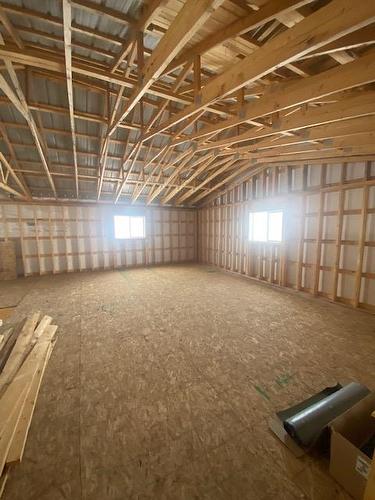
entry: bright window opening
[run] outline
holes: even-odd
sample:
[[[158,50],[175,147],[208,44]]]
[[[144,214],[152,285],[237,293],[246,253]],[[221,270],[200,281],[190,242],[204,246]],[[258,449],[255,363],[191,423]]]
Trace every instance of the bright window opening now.
[[[282,241],[283,223],[283,212],[279,211],[261,211],[257,212],[250,212],[249,217],[249,240],[251,241],[268,242],[266,241],[280,242]]]
[[[145,238],[145,216],[125,216],[115,215],[114,218],[114,230],[116,239],[136,239]]]

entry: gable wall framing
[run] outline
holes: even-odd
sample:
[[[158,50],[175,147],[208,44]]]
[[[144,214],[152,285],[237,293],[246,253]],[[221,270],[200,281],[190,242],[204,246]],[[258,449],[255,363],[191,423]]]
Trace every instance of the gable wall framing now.
[[[18,276],[28,276],[80,271],[108,269],[194,261],[196,257],[196,212],[189,209],[167,209],[150,207],[137,209],[102,205],[93,206],[28,204],[18,203],[2,203],[0,207],[0,240],[12,240],[16,243],[17,265]],[[117,214],[129,214],[144,215],[146,219],[146,239],[116,240],[113,234],[113,217]]]
[[[199,210],[198,221],[198,253],[200,262],[214,265],[227,270],[256,279],[306,292],[357,307],[375,312],[375,162],[352,163],[316,164],[298,166],[274,166],[264,169],[252,178],[232,187]],[[283,243],[249,242],[248,237],[249,212],[258,210],[282,210],[284,214]]]

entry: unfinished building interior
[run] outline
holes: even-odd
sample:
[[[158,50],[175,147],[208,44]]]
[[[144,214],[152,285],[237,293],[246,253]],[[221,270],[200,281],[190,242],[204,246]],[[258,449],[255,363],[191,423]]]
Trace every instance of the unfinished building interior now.
[[[375,4],[374,0],[4,0],[0,1],[0,497],[6,500],[277,500],[375,500],[375,323]]]

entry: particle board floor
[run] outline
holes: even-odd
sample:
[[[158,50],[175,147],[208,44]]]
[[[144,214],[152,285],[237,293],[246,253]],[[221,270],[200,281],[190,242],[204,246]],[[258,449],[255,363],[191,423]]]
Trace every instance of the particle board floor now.
[[[10,319],[17,319],[38,308],[51,315],[59,326],[59,338],[47,368],[22,464],[14,470],[6,489],[5,500],[49,500],[206,499],[265,500],[282,499],[347,500],[347,496],[328,475],[326,463],[310,458],[294,459],[268,430],[268,419],[276,411],[338,381],[357,380],[373,388],[375,379],[375,319],[371,315],[279,290],[203,266],[192,265],[50,276],[35,279]],[[3,298],[7,287],[24,289],[26,279],[1,285]]]

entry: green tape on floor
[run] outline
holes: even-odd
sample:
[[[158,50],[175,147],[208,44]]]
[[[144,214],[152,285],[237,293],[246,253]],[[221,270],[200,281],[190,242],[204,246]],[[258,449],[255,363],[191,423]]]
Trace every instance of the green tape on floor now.
[[[270,400],[270,398],[266,391],[261,387],[257,385],[254,386],[258,393],[262,395],[266,400]]]
[[[276,383],[281,387],[282,387],[288,384],[293,377],[293,374],[287,374],[280,376],[277,378],[276,379]]]

